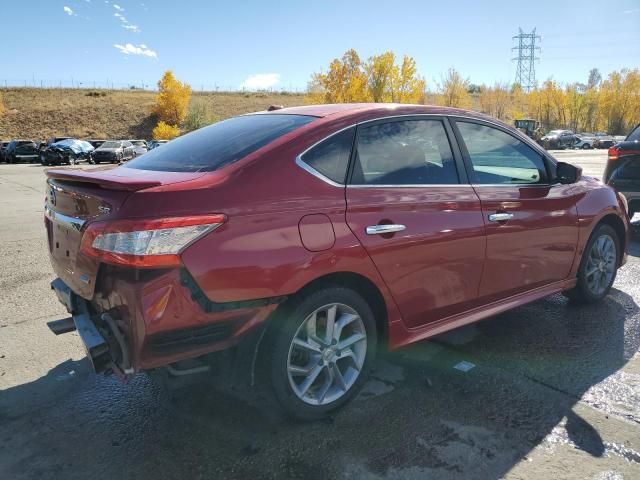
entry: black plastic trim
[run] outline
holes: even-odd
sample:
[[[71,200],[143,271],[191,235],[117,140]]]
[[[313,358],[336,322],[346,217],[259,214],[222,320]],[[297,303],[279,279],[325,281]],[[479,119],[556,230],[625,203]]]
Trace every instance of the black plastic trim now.
[[[289,297],[285,296],[280,296],[230,302],[226,302],[218,303],[210,300],[200,288],[189,272],[185,269],[181,269],[181,284],[189,290],[194,301],[198,303],[203,310],[208,313],[221,312],[249,308],[253,308],[282,303]]]

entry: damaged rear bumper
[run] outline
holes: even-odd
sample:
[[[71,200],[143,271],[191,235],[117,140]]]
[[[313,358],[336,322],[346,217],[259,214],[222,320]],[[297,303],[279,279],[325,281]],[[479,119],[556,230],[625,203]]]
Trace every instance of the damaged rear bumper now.
[[[117,331],[117,327],[108,314],[92,315],[87,301],[73,292],[59,277],[51,283],[51,287],[55,292],[60,302],[65,306],[71,317],[46,323],[53,332],[58,335],[72,331],[77,331],[82,341],[88,358],[93,368],[96,373],[112,371],[124,374],[132,374],[133,370],[128,363],[128,347],[121,334]]]

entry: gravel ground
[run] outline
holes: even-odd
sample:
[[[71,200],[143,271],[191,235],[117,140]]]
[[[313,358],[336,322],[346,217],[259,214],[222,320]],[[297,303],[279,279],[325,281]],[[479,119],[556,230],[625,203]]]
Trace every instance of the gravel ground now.
[[[143,374],[124,386],[112,378],[91,375],[76,333],[55,337],[44,322],[66,316],[49,289],[51,274],[42,222],[43,178],[41,166],[1,164],[0,169],[0,285],[4,293],[0,308],[0,479],[109,479],[222,478],[245,479],[293,478],[310,479],[424,479],[473,478],[636,479],[640,477],[640,245],[636,236],[629,263],[621,270],[610,296],[598,306],[571,307],[562,296],[554,296],[476,324],[380,357],[371,379],[357,400],[326,421],[303,425],[265,417],[260,412],[201,385],[181,390],[172,400]],[[601,176],[606,151],[562,152],[557,157],[583,166],[586,174]],[[464,360],[475,366],[465,373],[453,367]]]

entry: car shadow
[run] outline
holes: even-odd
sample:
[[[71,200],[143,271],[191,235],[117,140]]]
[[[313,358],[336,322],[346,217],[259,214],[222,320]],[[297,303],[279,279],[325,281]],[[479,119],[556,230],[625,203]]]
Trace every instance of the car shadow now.
[[[629,410],[616,411],[616,405],[602,405],[603,392],[613,392],[622,380],[620,371],[640,347],[640,320],[638,304],[627,293],[614,289],[602,303],[590,306],[573,306],[559,294],[408,348],[382,354],[361,394],[351,404],[322,421],[305,424],[288,421],[199,384],[180,390],[170,399],[162,387],[143,374],[124,386],[113,378],[91,375],[85,361],[65,361],[34,382],[6,389],[0,393],[0,478],[201,478],[401,478],[410,473],[437,478],[501,478],[541,442],[563,442],[598,458],[607,454],[607,447],[597,430],[574,409],[579,402],[613,415],[630,416]]]

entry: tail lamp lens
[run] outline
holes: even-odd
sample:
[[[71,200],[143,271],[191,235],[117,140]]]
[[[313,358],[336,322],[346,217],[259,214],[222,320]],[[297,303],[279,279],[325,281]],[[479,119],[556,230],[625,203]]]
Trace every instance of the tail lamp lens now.
[[[615,147],[610,147],[608,150],[608,158],[611,162],[612,161],[618,160],[619,156],[619,152],[617,148]]]
[[[216,229],[226,221],[226,216],[219,214],[213,215],[143,220],[128,220],[109,222],[96,222],[89,225],[83,236],[81,250],[86,255],[97,258],[106,263],[116,264],[142,268],[150,268],[173,267],[181,265],[179,254],[189,245],[199,238]]]

